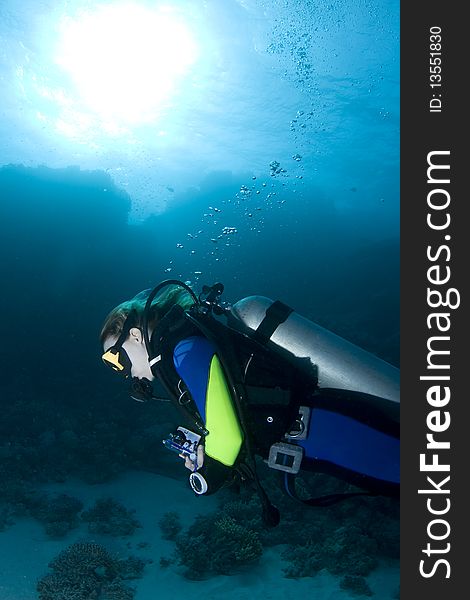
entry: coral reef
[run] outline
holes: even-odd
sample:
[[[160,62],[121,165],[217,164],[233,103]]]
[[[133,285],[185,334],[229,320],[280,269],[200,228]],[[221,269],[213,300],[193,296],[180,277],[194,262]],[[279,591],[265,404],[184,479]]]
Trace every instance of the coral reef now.
[[[91,484],[105,482],[130,469],[141,469],[163,473],[166,465],[173,459],[161,451],[161,439],[173,426],[170,408],[165,406],[147,406],[145,412],[122,395],[113,404],[113,419],[109,419],[109,407],[98,393],[91,394],[83,383],[57,378],[55,398],[51,398],[50,388],[45,387],[42,395],[36,384],[25,382],[20,388],[6,382],[2,387],[2,396],[9,400],[4,406],[0,426],[0,481],[16,485],[22,485],[27,483],[62,482],[72,475]],[[77,409],[84,397],[88,398],[87,410]],[[63,389],[67,389],[67,400],[63,399]]]
[[[326,537],[322,534],[315,539],[310,538],[303,544],[288,547],[282,556],[291,563],[284,570],[286,577],[298,577],[313,576],[320,570],[325,568],[335,575],[347,574],[355,576],[365,576],[378,566],[377,553],[377,544],[375,540],[363,534],[357,526],[341,526]]]
[[[3,531],[13,524],[13,509],[9,504],[4,506],[0,506],[0,532]]]
[[[55,538],[62,538],[71,530],[78,526],[79,522],[78,514],[83,509],[83,503],[78,499],[66,494],[48,494],[36,491],[30,485],[11,482],[10,486],[1,486],[0,493],[0,530],[13,523],[15,517],[28,516],[35,518],[43,525],[48,536]]]
[[[162,536],[164,539],[174,541],[176,537],[180,532],[182,528],[179,515],[176,511],[170,511],[165,513],[159,521],[159,526],[162,533]]]
[[[32,515],[30,509],[38,495],[34,490],[31,485],[21,480],[16,481],[9,479],[2,479],[1,472],[1,461],[0,464],[0,531],[9,527],[14,523],[16,517],[28,516]]]
[[[128,587],[117,581],[104,585],[100,595],[99,600],[132,600],[135,594],[134,590]]]
[[[136,579],[141,577],[143,573],[145,566],[146,561],[134,556],[131,556],[125,559],[119,561],[120,577],[123,579]]]
[[[364,577],[349,575],[345,575],[340,582],[340,588],[348,591],[355,595],[369,596],[373,595],[371,590],[367,582]]]
[[[128,560],[120,560],[113,556],[101,545],[90,542],[78,542],[67,547],[48,564],[52,571],[44,576],[37,584],[39,600],[131,600],[134,596],[134,590],[123,583],[123,580],[141,576],[144,562],[131,556]],[[129,560],[135,561],[142,566],[138,575],[134,565],[133,569],[129,569]]]
[[[31,502],[30,514],[42,523],[48,536],[54,538],[59,538],[63,537],[71,530],[77,527],[79,523],[78,515],[83,507],[83,503],[78,499],[66,494],[59,494],[53,497],[45,494],[35,495],[35,500]]]
[[[228,489],[219,492],[219,510],[211,514],[197,517],[194,523],[183,533],[176,535],[176,550],[173,558],[162,557],[159,562],[162,568],[176,562],[185,567],[184,576],[191,579],[203,579],[216,574],[231,574],[256,563],[264,547],[284,545],[283,557],[287,563],[284,569],[285,576],[291,578],[313,576],[324,568],[334,575],[354,578],[345,580],[344,585],[363,587],[362,579],[377,567],[381,557],[397,558],[399,529],[399,506],[397,501],[378,497],[354,497],[329,507],[308,508],[283,494],[273,474],[268,471],[263,477],[264,485],[273,503],[280,508],[282,517],[279,526],[266,529],[261,518],[261,507],[257,495],[247,488],[235,491]],[[317,474],[306,474],[299,478],[299,492],[309,496],[354,491],[352,487],[331,477]],[[170,536],[176,515],[168,512],[161,524],[166,523]]]
[[[166,568],[168,567],[175,562],[175,559],[170,558],[161,556],[160,559],[159,563],[161,568]]]
[[[81,519],[88,524],[88,529],[90,533],[101,534],[106,534],[116,536],[128,536],[134,533],[135,529],[141,526],[139,522],[135,519],[133,515],[135,511],[130,510],[112,498],[103,498],[97,500],[94,506],[81,514]]]
[[[176,543],[176,555],[180,565],[184,565],[186,568],[182,575],[189,579],[200,580],[215,574],[231,575],[238,572],[248,565],[256,563],[262,554],[262,547],[258,533],[238,523],[232,518],[221,513],[217,513],[214,515],[197,517],[194,523],[185,534],[178,536]]]
[[[279,525],[274,528],[267,528],[262,524],[259,500],[253,492],[245,489],[235,494],[228,490],[220,492],[220,514],[225,515],[258,534],[263,547],[286,545],[283,556],[287,563],[284,570],[286,577],[298,577],[313,576],[323,568],[334,574],[340,576],[364,577],[377,567],[380,557],[398,558],[399,546],[399,502],[393,499],[377,497],[360,497],[352,498],[329,507],[307,508],[299,502],[294,502],[283,493],[273,473],[268,470],[263,475],[264,486],[274,504],[280,508],[282,517]],[[319,495],[355,491],[353,487],[326,475],[306,473],[297,478],[298,495]]]

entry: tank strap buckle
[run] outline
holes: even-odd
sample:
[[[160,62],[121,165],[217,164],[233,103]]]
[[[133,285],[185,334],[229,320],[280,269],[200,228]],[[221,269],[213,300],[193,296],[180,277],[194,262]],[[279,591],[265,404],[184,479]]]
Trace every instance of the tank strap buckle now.
[[[300,406],[298,415],[295,421],[292,429],[284,436],[287,441],[296,440],[303,440],[307,439],[309,431],[309,426],[311,413],[311,409],[306,406]]]
[[[304,452],[303,447],[283,442],[277,442],[271,446],[268,461],[268,467],[278,470],[293,474],[297,474],[299,472]]]

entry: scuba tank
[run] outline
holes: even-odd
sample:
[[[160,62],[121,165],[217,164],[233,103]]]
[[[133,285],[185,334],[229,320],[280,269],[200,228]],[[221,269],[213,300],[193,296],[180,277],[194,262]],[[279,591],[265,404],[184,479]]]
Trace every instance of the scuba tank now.
[[[356,495],[384,494],[396,497],[399,493],[399,415],[400,411],[399,388],[399,369],[337,335],[303,317],[281,302],[261,296],[249,296],[231,306],[229,322],[231,327],[246,331],[257,340],[308,374],[314,372],[317,385],[313,396],[299,407],[299,431],[287,432],[282,441],[271,446],[267,466],[284,472],[284,486],[287,494],[309,506],[325,506]],[[370,491],[338,494],[302,499],[297,495],[294,480],[300,469],[323,471],[328,472]],[[343,443],[350,449],[346,452]]]
[[[400,399],[399,390],[400,370],[352,343],[307,319],[282,304],[279,318],[273,317],[273,324],[267,328],[268,335],[265,341],[267,346],[279,351],[285,351],[296,359],[308,358],[317,371],[318,384],[319,388],[332,388],[360,392],[394,402],[399,403]],[[248,296],[232,305],[231,312],[234,328],[241,325],[255,333],[262,328],[268,317],[278,303],[264,296]]]

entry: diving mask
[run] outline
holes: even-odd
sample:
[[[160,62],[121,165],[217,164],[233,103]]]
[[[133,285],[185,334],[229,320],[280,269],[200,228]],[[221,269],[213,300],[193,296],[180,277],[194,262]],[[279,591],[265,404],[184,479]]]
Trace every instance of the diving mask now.
[[[137,324],[137,313],[135,309],[132,309],[129,313],[123,325],[123,328],[116,342],[101,356],[104,363],[115,371],[127,378],[131,375],[132,362],[124,348],[122,347],[128,336],[130,329]]]

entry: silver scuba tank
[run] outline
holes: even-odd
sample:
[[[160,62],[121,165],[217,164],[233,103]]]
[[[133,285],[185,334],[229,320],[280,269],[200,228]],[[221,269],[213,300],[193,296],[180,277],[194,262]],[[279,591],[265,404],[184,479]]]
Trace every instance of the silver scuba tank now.
[[[285,321],[278,325],[271,336],[267,346],[280,348],[288,351],[298,358],[308,357],[318,372],[318,384],[320,388],[336,388],[361,392],[396,402],[400,401],[399,392],[400,370],[367,351],[292,311]],[[265,317],[267,309],[273,304],[273,300],[263,296],[249,296],[238,301],[231,308],[232,315],[241,321],[245,326],[254,331],[258,328]]]

